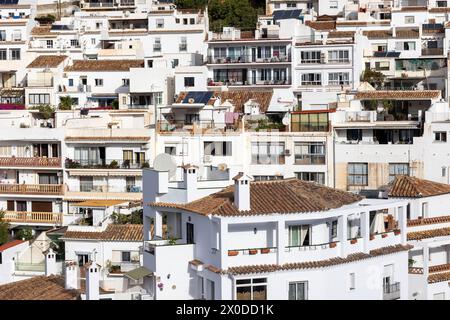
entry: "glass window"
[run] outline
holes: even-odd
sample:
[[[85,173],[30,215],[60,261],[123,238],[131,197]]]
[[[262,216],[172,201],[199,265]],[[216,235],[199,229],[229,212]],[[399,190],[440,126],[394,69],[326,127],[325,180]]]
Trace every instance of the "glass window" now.
[[[348,63],[349,61],[349,51],[347,50],[333,50],[328,52],[328,62],[331,63]]]
[[[204,144],[204,154],[206,155],[219,156],[231,156],[232,154],[232,142],[230,141],[217,141],[211,142],[205,141]]]
[[[407,163],[390,163],[389,166],[389,182],[393,181],[394,180],[396,175],[409,175],[409,164]]]
[[[293,113],[291,116],[291,130],[294,132],[309,132],[320,131],[324,132],[329,130],[328,121],[328,113]]]
[[[316,183],[324,185],[325,183],[325,173],[323,172],[296,172],[296,178],[305,181],[316,182]]]
[[[349,79],[349,73],[347,72],[339,72],[337,73],[329,73],[328,76],[329,77],[328,82],[329,85],[348,85],[350,84]]]
[[[302,51],[301,54],[301,63],[320,63],[321,61],[321,52],[319,51]]]
[[[0,49],[0,60],[7,60],[7,49]]]
[[[308,282],[306,281],[303,281],[299,282],[290,282],[289,285],[289,294],[288,296],[289,300],[306,300],[308,299],[307,294],[308,286]]]
[[[292,225],[294,226],[289,226],[289,247],[291,247],[308,246],[309,244],[310,226],[308,225]]]
[[[12,60],[20,60],[21,58],[21,50],[19,49],[10,49],[11,59]]]
[[[325,144],[322,142],[296,142],[294,147],[295,159],[295,164],[306,165],[315,164],[325,164]]]
[[[49,104],[50,102],[50,94],[29,94],[29,104]]]
[[[236,300],[267,300],[267,278],[255,278],[253,279],[244,279],[236,280]]]
[[[355,288],[355,273],[350,273],[349,276],[349,290],[354,290]]]
[[[164,19],[156,19],[156,28],[164,28]]]
[[[252,164],[284,164],[285,156],[285,146],[284,142],[253,142],[252,145]]]
[[[301,77],[301,85],[320,85],[322,84],[321,79],[321,74],[319,73],[308,73],[306,74],[302,74]]]
[[[440,142],[446,142],[447,140],[447,132],[434,132],[435,136],[435,141]]]
[[[348,163],[348,185],[351,186],[367,186],[368,184],[368,164],[366,163]]]
[[[193,87],[195,86],[194,81],[195,78],[193,77],[184,77],[184,86],[187,87]]]
[[[103,86],[103,79],[95,79],[95,86]]]

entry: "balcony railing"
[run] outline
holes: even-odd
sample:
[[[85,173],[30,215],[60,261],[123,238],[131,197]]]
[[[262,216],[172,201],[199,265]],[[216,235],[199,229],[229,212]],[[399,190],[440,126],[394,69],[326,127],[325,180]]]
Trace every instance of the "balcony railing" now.
[[[140,262],[138,261],[134,261],[126,262],[122,261],[120,262],[111,262],[111,266],[109,269],[109,273],[122,273],[130,271],[139,267],[140,266]]]
[[[422,51],[422,56],[439,55],[443,55],[443,48],[423,48]]]
[[[45,270],[45,264],[43,263],[24,263],[18,262],[16,263],[15,264],[15,270],[18,271],[23,271],[40,272],[44,272]]]
[[[291,79],[288,77],[284,77],[276,79],[260,80],[262,79],[243,79],[242,77],[238,77],[234,79],[214,80],[209,80],[207,83],[208,86],[243,86],[266,85],[291,85]]]
[[[86,160],[78,160],[66,159],[65,166],[66,169],[138,169],[145,168],[149,167],[149,163],[146,161],[142,161],[140,162],[132,160],[110,159]]]
[[[323,154],[321,155],[296,155],[295,158],[295,164],[300,165],[321,165],[325,164],[325,155]]]
[[[239,130],[239,124],[232,124],[220,123],[206,120],[202,121],[201,120],[197,121],[190,122],[179,120],[181,121],[165,121],[161,120],[157,122],[157,129],[158,133],[169,133],[179,131],[185,131],[193,133],[197,132],[201,133],[210,132],[214,132],[218,131],[223,132],[235,132]]]
[[[277,249],[276,247],[264,247],[260,248],[254,248],[238,249],[234,249],[228,250],[228,256],[247,255],[266,254],[270,253],[274,253],[278,250]]]
[[[291,55],[283,55],[267,57],[263,57],[259,58],[255,56],[251,55],[227,56],[229,57],[216,57],[209,55],[206,61],[210,64],[218,64],[241,63],[276,63],[291,62]]]
[[[16,157],[0,157],[0,167],[61,167],[61,158],[56,158],[34,157]]]
[[[63,189],[63,185],[59,184],[0,184],[0,194],[34,194],[41,195],[39,194],[46,195],[63,195],[64,191]]]
[[[395,282],[395,283],[383,285],[383,300],[395,300],[400,298],[400,284],[399,282]]]
[[[62,213],[40,212],[32,212],[10,211],[5,212],[4,220],[12,223],[16,222],[21,223],[41,223],[58,224],[62,224]]]

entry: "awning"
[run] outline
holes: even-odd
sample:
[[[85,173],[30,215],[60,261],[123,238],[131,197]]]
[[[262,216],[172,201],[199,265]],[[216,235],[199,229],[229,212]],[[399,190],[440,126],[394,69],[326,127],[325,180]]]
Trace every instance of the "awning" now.
[[[116,99],[118,98],[117,94],[116,96],[104,95],[94,95],[94,94],[91,96],[86,98],[89,99],[94,99],[98,100],[105,99]]]
[[[127,203],[127,201],[119,200],[87,200],[85,201],[84,201],[72,204],[72,206],[83,207],[108,207],[116,205],[121,204]]]
[[[142,266],[143,267],[140,267],[125,273],[124,275],[129,278],[133,280],[137,281],[147,276],[152,275],[153,275],[153,272],[150,271],[146,268]]]

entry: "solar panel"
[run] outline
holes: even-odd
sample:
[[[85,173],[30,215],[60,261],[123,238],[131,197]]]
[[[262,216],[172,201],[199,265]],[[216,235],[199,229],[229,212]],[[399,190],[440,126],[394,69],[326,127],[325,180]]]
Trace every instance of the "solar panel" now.
[[[72,30],[71,26],[65,25],[52,25],[51,30]]]
[[[191,91],[193,92],[188,92],[186,96],[183,101],[183,103],[190,103],[190,100],[193,99],[193,103],[203,104],[207,104],[208,102],[211,98],[213,94],[213,92],[209,91],[201,91],[203,92]]]
[[[277,10],[273,12],[273,18],[276,22],[276,20],[293,19],[300,19],[301,14],[302,10],[300,9],[295,9],[293,10]]]
[[[382,51],[378,52],[374,52],[373,56],[376,57],[398,57],[400,56],[400,52],[391,51],[385,52],[387,51]]]
[[[0,0],[0,5],[17,5],[19,1],[20,0]]]

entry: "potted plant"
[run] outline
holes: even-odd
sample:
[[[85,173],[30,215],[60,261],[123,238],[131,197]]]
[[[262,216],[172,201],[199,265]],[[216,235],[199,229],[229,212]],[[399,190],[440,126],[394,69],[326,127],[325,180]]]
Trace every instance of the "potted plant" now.
[[[413,259],[408,259],[408,263],[409,267],[413,267],[413,266],[416,261]]]
[[[257,249],[250,249],[249,252],[250,255],[254,255],[257,254],[258,250],[257,252]]]
[[[401,232],[400,229],[395,229],[394,232],[395,235],[400,235]]]
[[[264,249],[260,249],[261,254],[266,254],[270,252],[270,248],[262,248]]]
[[[238,251],[234,250],[229,250],[228,252],[228,256],[237,256],[238,255]]]
[[[115,169],[119,167],[118,162],[116,160],[112,160],[109,165],[110,168]]]
[[[350,242],[352,244],[356,244],[358,240],[357,238],[353,238],[355,239],[351,239]]]
[[[337,244],[335,243],[337,242],[331,242],[329,245],[330,248],[335,248]]]

